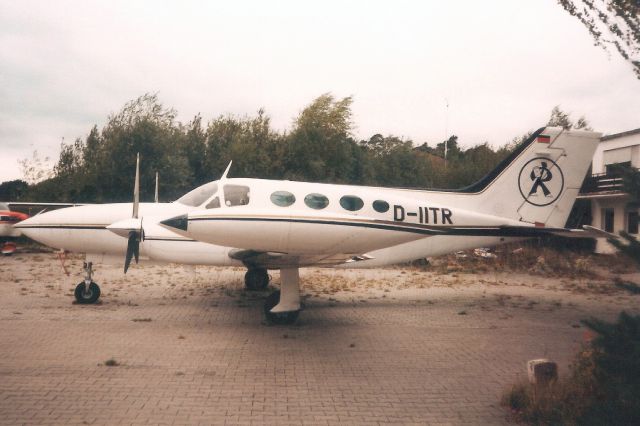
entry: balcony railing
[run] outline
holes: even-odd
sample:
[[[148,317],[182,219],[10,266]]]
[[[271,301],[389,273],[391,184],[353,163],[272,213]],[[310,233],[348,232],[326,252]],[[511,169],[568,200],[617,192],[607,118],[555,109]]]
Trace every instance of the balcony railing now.
[[[586,177],[580,190],[580,195],[586,195],[598,193],[623,193],[623,179],[621,174],[617,173],[604,173],[602,174],[596,174]]]

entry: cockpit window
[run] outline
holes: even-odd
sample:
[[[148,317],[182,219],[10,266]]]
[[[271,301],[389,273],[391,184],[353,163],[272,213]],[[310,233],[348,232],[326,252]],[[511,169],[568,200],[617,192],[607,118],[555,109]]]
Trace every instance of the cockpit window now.
[[[319,210],[325,208],[329,203],[328,198],[321,194],[313,193],[306,196],[304,200],[305,204],[309,207],[313,209]]]
[[[220,200],[218,196],[217,196],[211,200],[205,207],[206,209],[219,208],[220,206]]]
[[[216,193],[218,189],[218,185],[217,181],[215,182],[210,182],[194,189],[183,196],[176,201],[180,203],[189,206],[195,207],[199,206]]]
[[[275,205],[283,207],[287,207],[295,203],[296,198],[293,194],[287,191],[276,191],[270,195],[270,199]]]
[[[346,195],[348,196],[343,196],[340,200],[340,205],[345,209],[351,211],[357,211],[361,209],[364,205],[363,200],[358,197],[354,196]]]
[[[250,193],[250,189],[248,186],[238,185],[233,185],[229,184],[224,186],[224,194],[225,202],[226,206],[238,206],[245,205],[249,203]]]

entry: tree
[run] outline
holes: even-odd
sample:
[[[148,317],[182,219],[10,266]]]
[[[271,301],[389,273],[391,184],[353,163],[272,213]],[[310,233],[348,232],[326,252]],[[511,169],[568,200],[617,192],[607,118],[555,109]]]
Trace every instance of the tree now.
[[[54,173],[50,165],[50,157],[41,157],[37,150],[34,150],[31,158],[27,158],[18,160],[24,180],[30,185],[32,185],[52,177]]]
[[[630,62],[638,79],[640,79],[640,2],[636,0],[603,0],[599,1],[587,0],[558,0],[559,4],[569,13],[578,19],[587,29],[593,38],[597,46],[602,46],[606,51],[612,45],[624,59]]]
[[[355,176],[354,152],[359,148],[352,137],[352,114],[351,110],[352,98],[348,97],[337,100],[330,94],[326,93],[317,98],[301,112],[294,122],[294,127],[288,138],[288,154],[286,160],[287,174],[288,178],[311,180],[315,181],[340,183],[352,181]]]
[[[559,105],[556,105],[552,110],[547,126],[560,127],[566,130],[577,129],[588,130],[592,130],[588,122],[584,116],[582,116],[575,122],[571,121],[570,113],[565,112],[561,110]]]
[[[5,201],[20,201],[20,200],[24,193],[26,193],[28,189],[28,183],[22,180],[13,180],[11,181],[5,181],[0,184],[0,200]]]

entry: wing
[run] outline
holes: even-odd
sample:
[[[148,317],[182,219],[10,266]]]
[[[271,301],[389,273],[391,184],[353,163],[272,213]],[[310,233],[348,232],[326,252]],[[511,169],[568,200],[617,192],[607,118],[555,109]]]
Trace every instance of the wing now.
[[[618,238],[613,234],[591,226],[584,225],[582,229],[577,229],[545,227],[537,224],[536,226],[516,226],[510,225],[490,227],[445,227],[438,229],[439,233],[436,235],[465,236],[486,236],[509,237],[538,237],[548,235],[552,235],[571,238]]]
[[[6,203],[11,211],[15,211],[27,214],[31,216],[50,210],[54,210],[67,207],[81,206],[87,204],[63,203],[55,203],[23,202],[6,202]]]
[[[244,249],[234,249],[229,252],[229,256],[233,259],[242,261],[245,265],[272,269],[311,266],[328,266],[365,260],[373,258],[365,254],[359,255],[340,253],[328,255],[301,255],[273,252],[268,252]]]

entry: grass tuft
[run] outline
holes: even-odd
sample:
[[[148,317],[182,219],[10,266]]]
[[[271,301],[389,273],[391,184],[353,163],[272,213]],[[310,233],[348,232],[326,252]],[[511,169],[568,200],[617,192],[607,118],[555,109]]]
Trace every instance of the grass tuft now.
[[[106,361],[105,361],[104,365],[110,367],[114,367],[122,365],[118,362],[118,361],[113,358],[111,358]]]

